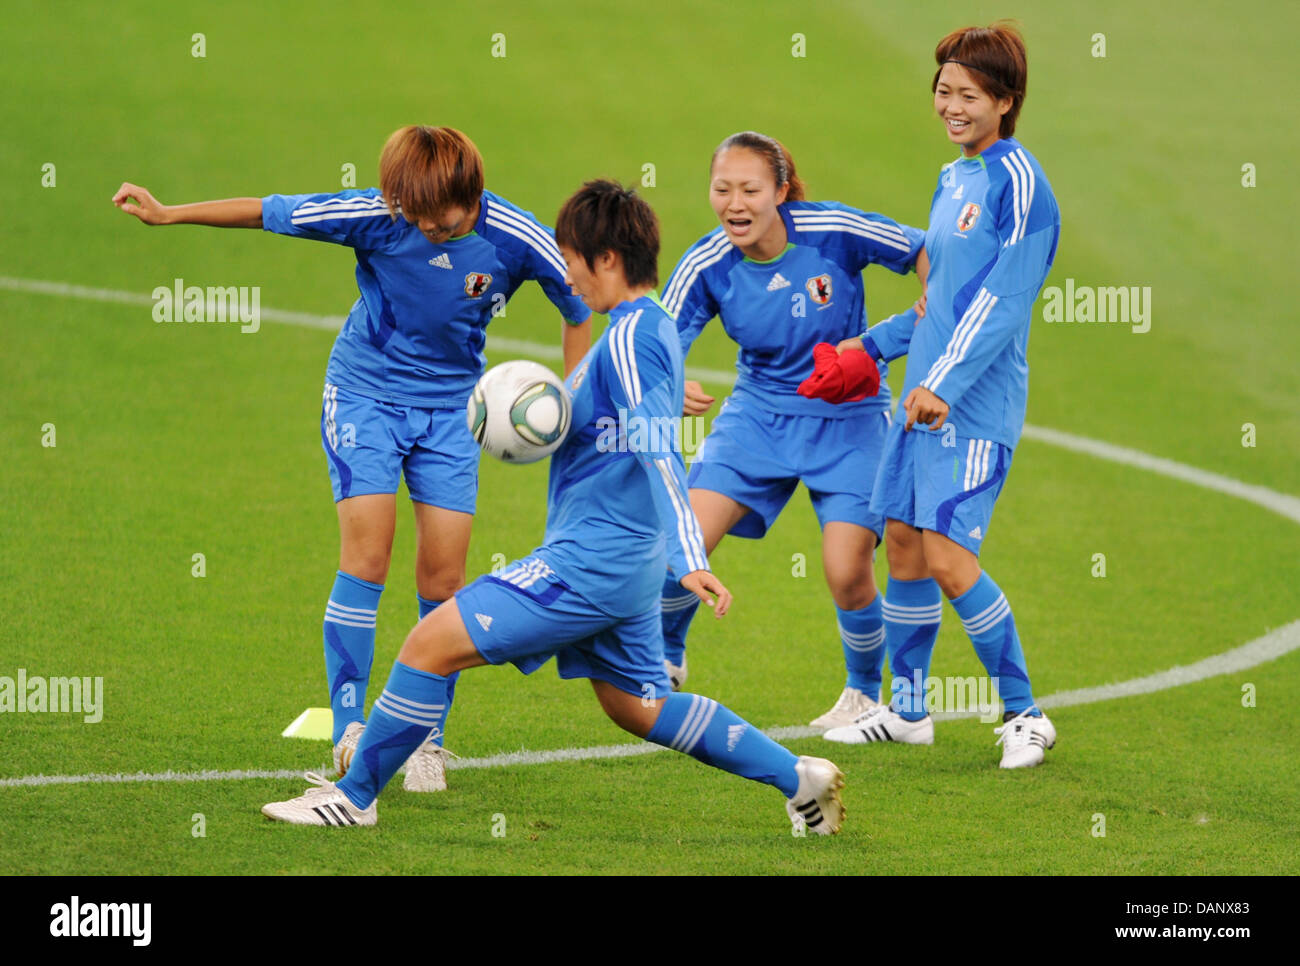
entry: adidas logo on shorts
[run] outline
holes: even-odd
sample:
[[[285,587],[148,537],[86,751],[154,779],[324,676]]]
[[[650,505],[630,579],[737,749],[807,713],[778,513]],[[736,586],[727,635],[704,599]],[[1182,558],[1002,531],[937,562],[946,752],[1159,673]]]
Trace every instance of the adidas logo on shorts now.
[[[977,526],[968,533],[968,536],[974,539],[982,539],[982,532],[981,527]]]
[[[453,265],[447,253],[441,253],[434,258],[429,260],[428,264],[432,266],[447,269],[452,269]]]
[[[771,280],[767,286],[766,290],[770,292],[789,287],[791,283],[778,272]]]
[[[491,625],[493,621],[493,617],[480,613],[475,612],[475,617],[482,628],[486,631],[490,630]]]

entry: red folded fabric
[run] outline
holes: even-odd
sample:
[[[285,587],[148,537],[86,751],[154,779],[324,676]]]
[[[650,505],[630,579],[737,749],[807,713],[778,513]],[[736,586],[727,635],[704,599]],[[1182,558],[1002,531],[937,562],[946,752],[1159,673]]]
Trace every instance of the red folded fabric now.
[[[798,392],[808,398],[819,398],[834,404],[857,401],[877,394],[880,385],[879,371],[874,361],[865,351],[852,349],[839,354],[830,343],[818,343],[814,348],[814,373],[800,384]]]
[[[880,375],[876,363],[868,353],[862,350],[852,349],[845,351],[838,356],[838,364],[844,375],[845,398],[836,401],[843,402],[859,401],[869,396],[874,396],[878,393],[880,385]]]

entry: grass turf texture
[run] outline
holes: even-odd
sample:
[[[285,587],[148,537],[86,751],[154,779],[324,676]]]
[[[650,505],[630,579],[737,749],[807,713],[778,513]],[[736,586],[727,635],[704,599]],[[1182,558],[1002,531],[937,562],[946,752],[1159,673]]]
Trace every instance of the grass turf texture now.
[[[261,285],[263,306],[341,316],[355,297],[350,252],[249,232],[141,228],[107,203],[121,179],[137,180],[168,202],[276,191],[333,190],[347,161],[369,185],[384,136],[411,120],[462,126],[485,151],[489,186],[546,219],[584,177],[636,178],[653,162],[657,186],[643,189],[663,221],[662,273],[713,221],[704,198],[708,152],[726,133],[749,126],[784,138],[811,192],[924,225],[937,168],[954,154],[928,110],[933,41],[958,23],[938,5],[883,11],[827,3],[801,15],[759,5],[747,21],[664,2],[640,29],[615,31],[575,58],[572,39],[610,15],[579,4],[535,16],[492,4],[475,6],[476,35],[428,57],[435,16],[415,7],[398,36],[382,21],[329,30],[320,6],[229,5],[217,13],[137,6],[57,17],[33,5],[1,42],[0,73],[8,83],[0,171],[12,192],[2,241],[7,275],[147,292],[159,284]],[[319,624],[338,546],[318,430],[319,394],[331,334],[266,322],[255,336],[222,326],[155,325],[147,309],[3,292],[0,517],[0,674],[103,675],[105,718],[4,714],[1,776],[316,766],[328,748],[277,737],[303,707],[323,703]],[[778,794],[667,753],[627,760],[453,772],[447,796],[384,795],[380,829],[342,836],[270,826],[257,806],[302,791],[297,780],[0,789],[0,868],[15,872],[930,872],[1149,873],[1296,872],[1297,839],[1284,775],[1296,771],[1300,655],[1164,693],[1058,711],[1061,742],[1041,770],[1003,775],[988,724],[940,723],[935,748],[843,748],[812,739],[789,743],[798,753],[831,754],[848,774],[849,823],[837,841],[791,841]],[[1294,12],[1247,4],[1216,7],[1194,22],[1140,3],[1072,13],[1031,3],[1020,6],[1034,77],[1018,135],[1043,163],[1063,209],[1063,244],[1049,284],[1152,286],[1153,329],[1140,337],[1123,326],[1033,324],[1029,421],[1111,441],[1296,494],[1300,425],[1293,371],[1300,339],[1287,317],[1293,131],[1266,112]],[[1291,523],[1231,498],[1026,440],[1019,450],[982,560],[1014,605],[1038,694],[1128,679],[1221,652],[1300,616],[1300,592],[1286,574],[1300,542]],[[733,616],[695,623],[690,684],[763,727],[804,723],[830,706],[842,679],[813,516],[801,491],[766,541],[724,541],[713,564],[738,597]],[[490,668],[466,674],[449,721],[449,745],[463,755],[623,742],[584,684]],[[484,463],[470,574],[531,550],[543,531],[545,468]],[[410,516],[403,510],[379,620],[376,689],[415,617]],[[490,328],[493,334],[555,343],[559,320],[531,285]],[[975,675],[979,664],[948,608],[933,670]],[[915,281],[868,272],[868,310],[877,318],[911,300]],[[735,351],[715,322],[692,350],[691,364],[727,370]],[[1185,97],[1189,64],[1212,58],[1220,80]],[[718,52],[740,46],[762,70],[741,79]],[[324,65],[361,64],[357,50],[384,52],[359,76]],[[1091,58],[1089,37],[1107,32],[1107,58]],[[491,59],[489,36],[506,33],[507,58]],[[1241,187],[1241,164],[1257,165],[1259,188]],[[189,37],[204,31],[208,57],[191,58]],[[57,188],[39,187],[43,163],[57,164]],[[792,33],[806,33],[808,57],[790,57]],[[57,448],[39,446],[45,422],[57,425]],[[1091,577],[1093,553],[1107,554],[1107,577]],[[1257,707],[1241,707],[1242,684],[1257,685]],[[192,814],[206,815],[207,838],[191,837]],[[206,554],[207,577],[190,576],[194,552]],[[1256,424],[1258,446],[1240,445],[1244,422]],[[1094,812],[1106,815],[1107,837],[1092,836]]]

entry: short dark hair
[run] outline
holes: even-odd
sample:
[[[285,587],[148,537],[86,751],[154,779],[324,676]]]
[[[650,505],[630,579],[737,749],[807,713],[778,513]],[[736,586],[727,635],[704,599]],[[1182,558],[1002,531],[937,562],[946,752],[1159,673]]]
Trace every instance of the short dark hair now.
[[[557,243],[581,255],[589,268],[594,270],[594,258],[605,252],[616,252],[622,259],[626,281],[631,286],[658,284],[659,227],[657,218],[648,203],[633,191],[611,180],[598,179],[587,182],[564,203],[557,216],[555,227]]]
[[[1001,138],[1012,137],[1027,90],[1027,54],[1020,32],[1011,21],[998,21],[987,28],[969,27],[954,31],[940,41],[935,51],[935,57],[938,67],[932,82],[932,92],[936,90],[943,64],[954,61],[967,68],[980,88],[994,100],[1011,97],[1011,107],[1001,119],[999,133]]]

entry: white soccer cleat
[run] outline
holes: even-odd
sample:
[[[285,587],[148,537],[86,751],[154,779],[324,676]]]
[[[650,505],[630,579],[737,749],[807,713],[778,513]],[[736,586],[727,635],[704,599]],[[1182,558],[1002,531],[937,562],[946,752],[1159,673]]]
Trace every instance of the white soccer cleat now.
[[[680,691],[687,677],[687,657],[683,655],[681,666],[674,665],[665,658],[664,665],[674,692]]]
[[[333,763],[337,778],[344,777],[349,767],[364,730],[364,722],[352,722],[346,725],[345,730],[338,743],[333,747]]]
[[[314,773],[304,775],[316,787],[309,789],[301,796],[286,801],[268,803],[261,808],[262,814],[271,819],[292,824],[336,827],[373,826],[377,824],[377,810],[374,801],[365,810],[359,809],[348,800],[335,784]]]
[[[845,786],[844,776],[835,764],[825,759],[802,756],[796,761],[796,771],[799,778],[799,783],[794,797],[787,800],[786,806],[787,812],[795,828],[804,827],[822,835],[832,835],[838,833],[846,813],[839,792]]]
[[[419,792],[435,792],[447,790],[446,767],[446,758],[455,755],[431,741],[426,741],[406,760],[403,787],[406,791]]]
[[[857,718],[851,724],[829,730],[823,736],[826,740],[849,744],[859,744],[875,742],[891,742],[931,745],[934,740],[934,729],[933,720],[929,715],[917,721],[908,721],[885,704],[877,704],[874,708]]]
[[[1044,760],[1046,750],[1052,748],[1056,740],[1056,730],[1046,715],[1030,716],[1027,709],[995,729],[995,734],[999,735],[996,743],[1004,745],[1000,768],[1019,768],[1036,766]]]
[[[846,686],[832,709],[812,721],[809,726],[826,730],[852,724],[856,719],[877,707],[877,702],[860,690]]]

